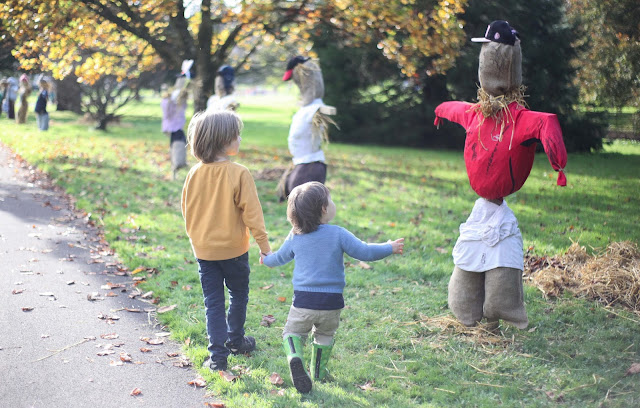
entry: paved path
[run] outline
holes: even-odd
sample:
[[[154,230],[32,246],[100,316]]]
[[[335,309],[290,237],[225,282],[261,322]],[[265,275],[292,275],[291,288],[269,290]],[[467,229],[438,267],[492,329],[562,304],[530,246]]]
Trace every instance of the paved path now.
[[[74,210],[71,200],[58,190],[52,189],[50,183],[0,143],[0,408],[41,407],[53,408],[98,407],[202,407],[211,400],[205,397],[205,390],[187,384],[199,376],[192,367],[176,367],[186,361],[179,344],[171,342],[154,318],[154,306],[130,295],[138,292],[132,285],[132,277],[124,272],[100,238],[98,230],[88,225],[83,215]],[[162,341],[159,345],[148,344],[140,338]],[[121,356],[131,356],[131,362],[121,362]],[[138,396],[130,395],[135,388],[142,390]]]

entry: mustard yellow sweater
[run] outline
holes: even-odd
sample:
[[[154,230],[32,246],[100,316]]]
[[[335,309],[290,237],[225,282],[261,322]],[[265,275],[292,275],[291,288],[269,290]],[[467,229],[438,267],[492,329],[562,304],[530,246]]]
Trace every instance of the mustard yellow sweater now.
[[[254,181],[248,169],[242,165],[228,161],[205,164],[201,162],[192,167],[187,176],[183,187],[181,205],[185,225],[195,256],[203,260],[223,260],[237,257],[248,251],[250,231],[263,253],[269,253],[270,249],[261,206]]]

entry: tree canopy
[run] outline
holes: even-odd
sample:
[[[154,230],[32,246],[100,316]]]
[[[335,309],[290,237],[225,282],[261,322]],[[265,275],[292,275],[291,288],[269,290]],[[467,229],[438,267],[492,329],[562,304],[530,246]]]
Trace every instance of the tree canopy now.
[[[229,63],[237,68],[248,65],[251,56],[260,44],[294,40],[300,44],[299,53],[308,53],[311,48],[309,39],[318,23],[322,22],[344,32],[353,43],[373,42],[384,55],[398,64],[407,76],[416,75],[416,56],[429,58],[428,74],[442,72],[451,66],[463,36],[462,27],[456,16],[463,11],[466,0],[331,0],[327,1],[295,0],[284,2],[272,0],[243,0],[216,2],[205,0],[190,3],[187,10],[183,1],[155,0],[127,1],[114,0],[6,0],[0,7],[0,19],[5,21],[18,44],[14,54],[25,69],[39,66],[60,79],[73,71],[81,81],[94,82],[102,75],[111,74],[119,78],[130,78],[162,61],[168,69],[177,69],[183,59],[196,59],[197,108],[201,109],[213,88],[213,78],[218,67]]]
[[[582,31],[575,42],[581,51],[579,62],[577,67],[582,99],[586,102],[619,108],[628,105],[640,106],[640,3],[636,0],[568,0],[568,16]]]

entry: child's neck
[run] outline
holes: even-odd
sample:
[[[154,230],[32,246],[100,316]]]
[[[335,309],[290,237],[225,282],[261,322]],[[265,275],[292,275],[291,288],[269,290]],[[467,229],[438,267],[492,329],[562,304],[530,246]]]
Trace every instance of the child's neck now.
[[[223,156],[219,156],[215,158],[214,162],[220,162],[227,161],[229,160],[229,156],[225,156],[227,155]]]

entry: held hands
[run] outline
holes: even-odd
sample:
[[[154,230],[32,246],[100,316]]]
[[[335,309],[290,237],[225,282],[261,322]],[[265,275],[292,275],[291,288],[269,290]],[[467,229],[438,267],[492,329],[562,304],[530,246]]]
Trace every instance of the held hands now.
[[[272,254],[273,252],[271,251],[267,253],[266,254],[261,252],[260,253],[260,258],[259,262],[262,266],[264,263],[264,258],[267,256]]]
[[[387,243],[391,244],[392,248],[392,253],[395,254],[403,254],[404,242],[404,238],[401,238],[394,241],[389,240]]]

